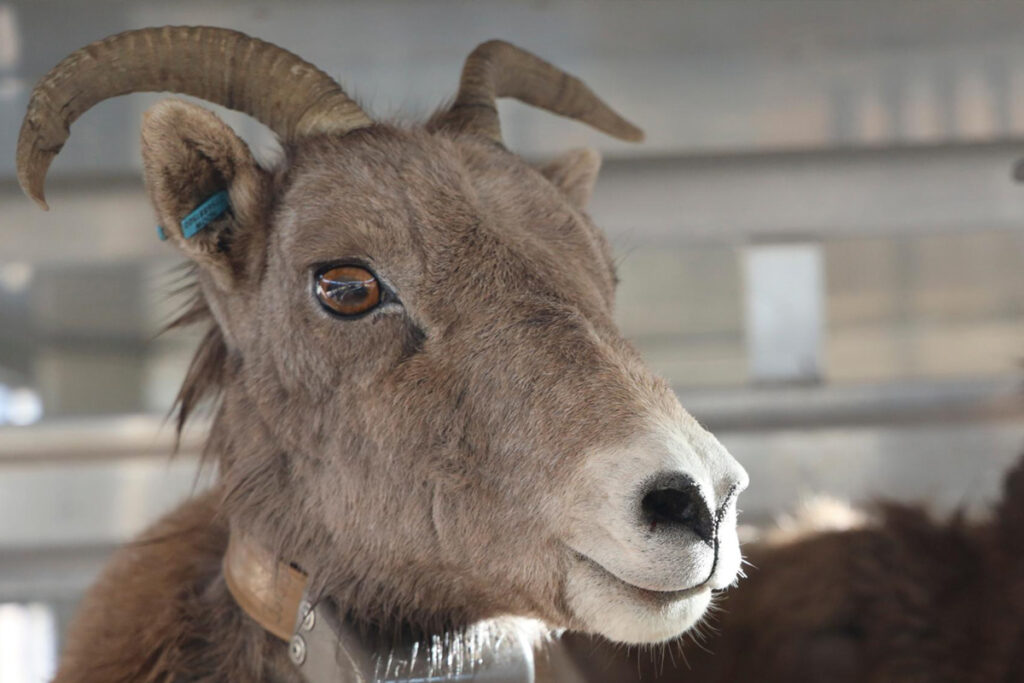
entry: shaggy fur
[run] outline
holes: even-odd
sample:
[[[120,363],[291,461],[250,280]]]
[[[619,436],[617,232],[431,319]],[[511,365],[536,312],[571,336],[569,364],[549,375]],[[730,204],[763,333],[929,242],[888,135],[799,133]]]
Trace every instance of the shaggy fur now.
[[[751,576],[725,595],[700,647],[678,644],[661,651],[624,650],[576,635],[563,642],[589,681],[657,680],[700,683],[792,683],[828,681],[832,683],[1017,683],[1024,680],[1024,463],[1022,459],[1005,480],[1004,499],[987,523],[971,524],[957,516],[945,524],[934,521],[918,508],[893,505],[883,506],[879,520],[859,529],[819,534],[781,544],[750,548]]]
[[[576,559],[563,540],[576,502],[588,494],[584,457],[601,446],[623,443],[652,412],[692,425],[667,385],[648,371],[611,321],[615,278],[608,244],[582,210],[600,165],[596,152],[571,153],[539,170],[488,139],[435,126],[407,129],[380,124],[341,136],[318,136],[287,146],[281,163],[268,170],[257,165],[244,144],[213,114],[193,104],[167,99],[147,113],[143,131],[144,173],[153,204],[170,240],[197,264],[198,298],[180,322],[209,325],[180,394],[180,425],[201,401],[219,396],[206,456],[220,471],[216,490],[184,506],[115,557],[71,630],[57,681],[292,680],[284,649],[238,611],[224,587],[218,564],[229,528],[239,529],[305,569],[316,593],[344,605],[351,620],[376,633],[443,633],[506,614],[538,619],[556,628],[582,626],[566,603],[566,572]],[[331,262],[363,263],[401,299],[357,320],[339,320],[325,313],[312,294],[312,272]],[[225,187],[233,210],[195,238],[183,239],[178,221],[205,198]]]
[[[202,680],[215,681],[302,680],[287,660],[273,655],[281,645],[247,623],[247,618],[234,606],[221,574],[221,561],[227,542],[227,525],[215,515],[219,493],[214,491],[183,506],[119,552],[80,604],[65,647],[56,681],[119,681],[160,682]]]

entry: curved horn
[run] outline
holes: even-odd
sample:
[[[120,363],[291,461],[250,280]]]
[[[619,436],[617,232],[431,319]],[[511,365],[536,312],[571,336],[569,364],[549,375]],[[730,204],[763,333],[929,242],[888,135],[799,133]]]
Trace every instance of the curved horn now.
[[[443,118],[443,125],[459,130],[475,130],[501,143],[501,131],[495,102],[498,97],[513,97],[526,103],[560,115],[579,120],[614,137],[630,141],[641,141],[645,135],[641,130],[620,116],[578,79],[530,53],[504,41],[492,40],[480,45],[467,57],[461,75],[459,92],[452,106]]]
[[[17,151],[18,178],[23,190],[45,210],[44,181],[49,165],[69,136],[69,127],[83,112],[104,99],[133,92],[168,91],[195,96],[245,113],[262,122],[287,141],[318,133],[341,133],[371,125],[372,121],[331,77],[287,50],[232,30],[209,27],[163,27],[128,31],[93,43],[69,55],[43,77],[33,90],[19,136]]]

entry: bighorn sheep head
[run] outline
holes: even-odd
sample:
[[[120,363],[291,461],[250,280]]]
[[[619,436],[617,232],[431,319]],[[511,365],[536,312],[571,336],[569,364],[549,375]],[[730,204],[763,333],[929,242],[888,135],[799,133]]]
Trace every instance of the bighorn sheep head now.
[[[122,33],[72,53],[41,81],[32,96],[18,145],[19,180],[27,193],[44,207],[43,177],[78,115],[105,98],[138,91],[172,91],[202,98],[253,116],[280,135],[285,155],[272,169],[257,165],[246,145],[214,113],[182,100],[162,100],[145,115],[142,136],[146,184],[167,239],[198,265],[199,300],[186,319],[212,321],[181,392],[182,420],[204,395],[221,394],[208,446],[220,469],[224,515],[232,524],[300,566],[357,620],[445,628],[499,615],[523,615],[629,642],[652,642],[678,635],[702,616],[714,591],[734,581],[741,561],[735,532],[736,496],[746,485],[746,474],[717,441],[691,418],[618,333],[612,318],[615,277],[609,246],[583,210],[600,166],[597,152],[575,150],[537,169],[502,146],[495,99],[508,96],[581,121],[624,140],[643,136],[577,80],[531,54],[498,40],[482,44],[467,58],[457,98],[422,126],[407,128],[372,121],[329,76],[281,48],[223,28],[166,27]],[[183,218],[218,191],[226,191],[231,209],[194,236],[182,229]]]

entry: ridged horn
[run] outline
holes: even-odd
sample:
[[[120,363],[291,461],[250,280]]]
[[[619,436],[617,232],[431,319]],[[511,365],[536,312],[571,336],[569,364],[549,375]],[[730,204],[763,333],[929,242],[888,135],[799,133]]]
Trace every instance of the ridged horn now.
[[[42,78],[33,90],[19,136],[17,151],[18,178],[23,190],[45,210],[44,181],[50,164],[68,138],[70,124],[92,106],[105,99],[134,92],[167,91],[194,96],[247,114],[263,123],[286,141],[318,133],[342,133],[372,125],[372,121],[331,77],[289,51],[237,31],[210,27],[159,27],[124,32],[93,43],[70,54]]]
[[[442,119],[441,126],[458,130],[476,131],[500,143],[502,139],[499,119],[495,103],[499,97],[511,97],[559,115],[579,120],[614,137],[629,141],[641,141],[645,135],[641,130],[615,112],[580,80],[532,54],[505,41],[491,40],[480,45],[467,57],[461,75],[459,91],[452,106]]]

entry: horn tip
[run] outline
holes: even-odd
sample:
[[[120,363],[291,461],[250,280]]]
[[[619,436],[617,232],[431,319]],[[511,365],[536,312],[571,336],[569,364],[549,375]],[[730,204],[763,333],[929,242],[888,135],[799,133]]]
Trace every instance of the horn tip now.
[[[50,210],[45,198],[45,180],[49,166],[56,152],[42,150],[34,140],[23,135],[19,137],[16,164],[18,181],[23,192],[37,204],[42,210]]]
[[[44,211],[49,211],[49,206],[46,200],[42,181],[34,181],[30,179],[23,179],[19,179],[21,187],[24,193],[31,199]]]
[[[29,133],[28,114],[22,126],[17,145],[16,158],[16,168],[18,181],[23,192],[44,210],[49,210],[45,197],[44,187],[46,175],[52,160],[62,146],[63,140],[58,141],[53,150],[43,149],[39,139]]]
[[[646,137],[645,132],[641,129],[622,117],[613,113],[613,117],[612,121],[604,123],[604,125],[597,124],[596,127],[608,134],[614,137],[627,142],[639,143],[644,141]]]

